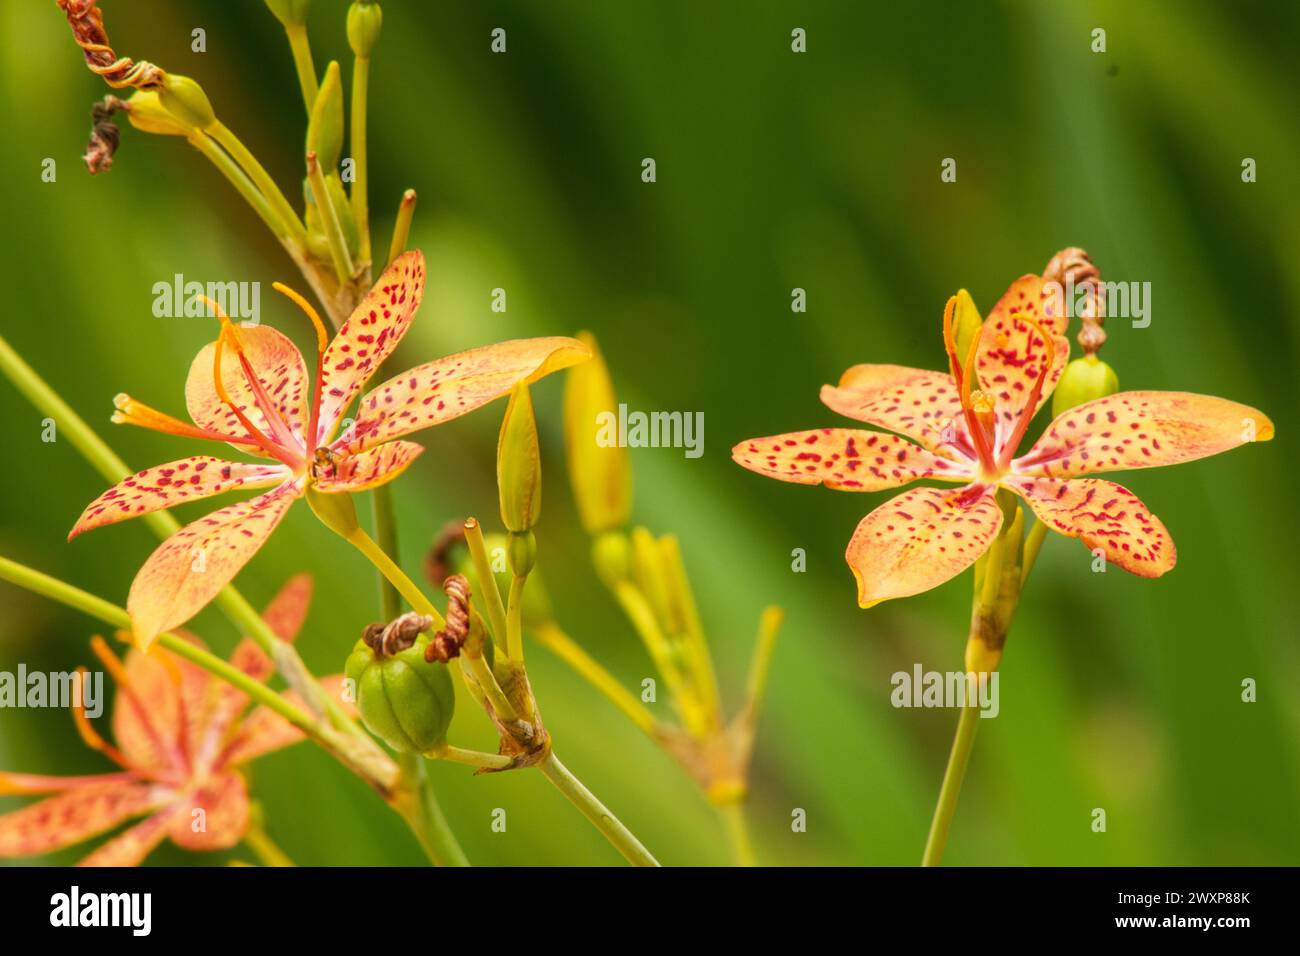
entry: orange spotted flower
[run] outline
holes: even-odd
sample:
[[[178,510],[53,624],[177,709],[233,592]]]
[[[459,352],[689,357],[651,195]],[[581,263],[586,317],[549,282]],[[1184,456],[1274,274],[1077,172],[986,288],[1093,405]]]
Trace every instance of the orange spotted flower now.
[[[832,410],[898,434],[828,427],[749,440],[734,446],[733,459],[743,467],[780,480],[850,491],[878,491],[926,478],[961,483],[960,489],[916,488],[893,498],[863,518],[847,546],[846,558],[857,579],[861,607],[934,589],[972,565],[989,547],[1004,520],[995,496],[1000,487],[1020,496],[1048,528],[1103,551],[1107,560],[1139,576],[1158,577],[1175,566],[1175,547],[1166,529],[1136,496],[1116,483],[1084,476],[1094,473],[1169,465],[1201,458],[1274,435],[1272,422],[1256,409],[1220,398],[1177,392],[1141,391],[1119,393],[1074,407],[1053,420],[1032,448],[1019,453],[1029,423],[1054,390],[1068,359],[1067,320],[1059,292],[1038,276],[1025,275],[1013,283],[984,323],[962,362],[957,355],[953,296],[943,316],[949,374],[892,365],[856,365],[845,372],[837,386],[823,386],[820,399]]]
[[[188,621],[230,581],[269,537],[292,503],[311,487],[322,493],[353,493],[392,481],[424,450],[422,446],[396,438],[456,418],[509,392],[518,381],[530,381],[588,358],[588,348],[573,338],[553,337],[510,341],[469,350],[419,366],[386,381],[361,398],[353,425],[336,437],[347,409],[404,336],[421,301],[425,280],[424,256],[416,250],[397,257],[330,342],[318,316],[304,300],[277,284],[307,312],[318,332],[318,355],[314,392],[302,354],[285,335],[269,327],[237,328],[223,314],[220,337],[202,349],[189,370],[185,395],[193,426],[119,394],[113,420],[182,436],[221,441],[271,462],[238,462],[197,455],[150,468],[126,478],[88,504],[68,539],[91,529],[238,488],[272,488],[268,492],[214,512],[180,529],[153,552],[135,578],[127,601],[137,641],[146,648],[157,634]]]
[[[247,695],[159,646],[146,653],[132,648],[123,663],[99,637],[91,646],[119,687],[112,714],[113,745],[98,735],[82,710],[73,710],[83,739],[123,768],[118,773],[65,777],[0,772],[0,794],[55,794],[46,799],[0,817],[0,858],[35,856],[75,845],[141,816],[146,818],[114,837],[81,861],[81,866],[136,866],[166,838],[186,850],[206,852],[227,849],[241,841],[249,823],[249,796],[240,767],[252,759],[299,741],[304,735],[264,704],[246,712]],[[310,600],[311,580],[304,575],[289,581],[264,612],[267,623],[282,639],[293,640],[302,624]],[[262,682],[273,674],[272,661],[247,638],[234,649],[229,662]],[[338,677],[326,681],[338,687]]]

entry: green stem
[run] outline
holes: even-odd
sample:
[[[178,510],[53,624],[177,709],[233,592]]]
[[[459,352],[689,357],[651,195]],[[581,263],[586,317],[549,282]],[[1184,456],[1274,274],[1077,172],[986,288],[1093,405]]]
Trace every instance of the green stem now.
[[[187,138],[228,180],[263,221],[280,240],[287,243],[290,230],[249,178],[227,153],[206,134],[196,129]]]
[[[957,729],[923,855],[922,866],[938,866],[946,843],[978,726],[980,710],[979,706],[967,706],[962,708]]]
[[[352,544],[391,582],[402,596],[416,611],[433,619],[435,628],[442,629],[446,623],[444,617],[411,579],[405,573],[375,542],[364,530],[358,528],[346,539]]]
[[[757,865],[743,804],[736,802],[730,802],[717,807],[723,819],[733,851],[737,867],[753,867]]]
[[[1040,520],[1035,522],[1026,536],[1023,553],[1023,560],[1021,574],[1021,588],[1026,583],[1039,554],[1048,530],[1045,524]]]
[[[309,185],[321,220],[321,224],[329,246],[331,257],[340,286],[346,286],[351,280],[354,268],[338,215],[330,196],[323,173],[315,153],[309,152],[307,156],[307,171]]]
[[[367,98],[370,61],[368,57],[355,57],[354,64],[351,109],[351,145],[354,164],[354,178],[350,195],[353,214],[359,234],[359,251],[362,262],[370,262],[371,246],[368,213],[367,107]]]
[[[477,767],[484,767],[502,770],[511,767],[514,763],[513,758],[503,755],[463,748],[445,743],[424,754],[429,758],[464,764]]]
[[[305,245],[306,229],[296,212],[261,164],[236,135],[220,121],[215,121],[204,132],[208,133],[239,165],[253,182],[287,226],[293,239],[301,245]]]
[[[318,94],[318,82],[307,32],[305,25],[286,26],[285,29],[290,45],[307,114],[310,116]]]
[[[475,518],[470,518],[465,523],[465,537],[471,556],[481,596],[486,606],[487,614],[494,640],[500,648],[508,653],[507,636],[508,632],[506,608],[503,603],[495,575],[491,567],[481,527]]]
[[[425,767],[417,754],[400,754],[399,760],[401,771],[399,795],[394,804],[415,834],[426,854],[436,866],[467,867],[471,865],[447,821],[435,796]]]
[[[537,767],[564,796],[580,810],[620,853],[633,865],[647,867],[658,867],[659,863],[631,832],[566,768],[552,752]]]
[[[522,597],[527,575],[514,574],[512,578],[508,599],[506,640],[507,644],[507,657],[512,660],[522,662],[524,658],[522,630]]]
[[[373,488],[371,495],[372,512],[377,546],[383,552],[397,560],[399,553],[398,535],[390,483]],[[378,581],[380,595],[381,611],[385,621],[391,621],[401,614],[401,597],[396,587],[383,572],[378,572]]]

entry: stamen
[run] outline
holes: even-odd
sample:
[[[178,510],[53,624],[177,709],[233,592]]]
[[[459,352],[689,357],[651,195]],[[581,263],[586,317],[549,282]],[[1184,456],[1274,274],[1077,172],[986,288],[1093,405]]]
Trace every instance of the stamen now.
[[[111,760],[127,770],[133,769],[130,763],[120,751],[109,743],[95,731],[85,711],[84,700],[78,701],[74,698],[71,708],[77,730],[86,745],[104,754]],[[88,677],[88,669],[79,666],[76,670],[76,678],[83,688]]]
[[[318,347],[317,364],[313,394],[307,434],[305,438],[308,443],[320,444],[323,436],[317,434],[319,426],[319,415],[321,403],[321,388],[323,376],[323,361],[325,352],[328,347],[328,335],[320,316],[307,300],[297,292],[282,283],[274,282],[273,288],[287,297],[296,304],[305,312],[315,327]]]
[[[222,353],[230,320],[225,319],[222,330],[216,341],[214,351],[214,387],[218,397],[233,413],[247,431],[253,443],[259,446],[271,456],[295,469],[300,463],[296,458],[262,433],[231,399],[222,380]],[[235,348],[240,348],[236,339]]]
[[[101,636],[96,635],[91,638],[90,644],[92,651],[118,686],[145,730],[156,750],[161,754],[169,754],[175,759],[181,757],[175,746],[167,746],[132,683],[124,665]]]
[[[972,403],[971,382],[978,382],[975,364],[981,342],[988,324],[984,323],[980,328],[970,346],[960,378],[960,400],[978,457],[985,470],[990,472],[994,470],[993,433],[981,420]],[[988,401],[988,396],[981,388],[975,394],[979,396],[982,404]],[[955,350],[950,353],[950,357],[955,355]]]
[[[1001,450],[999,457],[999,467],[1005,469],[1009,464],[1012,456],[1019,445],[1037,409],[1045,380],[1054,365],[1056,346],[1052,336],[1035,320],[1022,315],[1014,315],[1013,319],[1026,323],[1043,338],[1046,348],[1046,353],[1036,380],[1031,390],[1026,404],[1008,439]]]
[[[240,444],[249,444],[248,439],[203,428],[187,423],[140,403],[124,393],[120,393],[114,397],[115,411],[110,420],[115,424],[128,424],[174,435]]]
[[[963,371],[960,359],[957,354],[957,347],[954,322],[957,297],[954,295],[948,300],[944,310],[943,323],[943,330],[945,346],[949,361],[951,374],[960,390],[963,384]]]

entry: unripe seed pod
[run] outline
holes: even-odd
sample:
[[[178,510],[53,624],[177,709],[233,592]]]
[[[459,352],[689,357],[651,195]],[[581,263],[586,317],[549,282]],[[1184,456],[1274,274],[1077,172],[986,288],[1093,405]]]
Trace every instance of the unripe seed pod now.
[[[345,665],[345,674],[355,687],[357,709],[366,727],[396,751],[406,753],[425,753],[444,743],[448,727],[454,711],[454,689],[445,664],[426,661],[425,652],[430,642],[429,634],[420,634],[411,645],[390,655],[373,648],[362,639],[357,642]]]
[[[354,55],[360,58],[368,57],[378,40],[382,23],[382,11],[379,4],[368,0],[355,0],[349,8],[347,16],[347,36]]]
[[[161,135],[188,135],[190,130],[181,124],[176,119],[162,104],[156,90],[139,90],[127,100],[128,118],[132,126],[144,132]]]
[[[1109,365],[1093,354],[1069,362],[1064,370],[1053,395],[1052,413],[1055,417],[1076,406],[1114,394],[1119,390],[1118,376]]]
[[[215,113],[206,94],[198,83],[190,78],[176,74],[167,74],[163,84],[159,89],[159,102],[183,127],[206,130],[216,123]]]

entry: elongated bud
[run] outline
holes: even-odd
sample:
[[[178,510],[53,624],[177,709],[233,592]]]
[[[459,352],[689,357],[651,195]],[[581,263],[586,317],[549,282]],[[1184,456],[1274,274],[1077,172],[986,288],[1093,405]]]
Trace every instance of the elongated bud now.
[[[577,336],[592,352],[591,360],[572,367],[567,374],[564,395],[564,417],[569,476],[581,521],[586,531],[594,535],[625,526],[630,518],[632,488],[628,450],[608,433],[617,429],[617,402],[609,372],[593,336],[586,331]]]
[[[325,173],[336,172],[341,158],[344,132],[344,116],[342,87],[339,64],[332,60],[327,67],[313,107],[308,127],[306,145],[307,152],[314,152]]]
[[[181,126],[205,130],[215,124],[216,119],[214,111],[206,94],[198,83],[190,78],[169,72],[158,91],[160,103]]]
[[[359,58],[368,58],[379,38],[382,22],[382,11],[379,4],[370,0],[355,0],[349,8],[347,16],[347,34],[349,43],[355,56]]]
[[[305,496],[310,507],[320,521],[327,527],[346,539],[351,537],[359,528],[355,507],[350,494],[344,493],[326,493],[318,491],[313,485],[309,484]]]
[[[188,135],[190,130],[179,123],[175,118],[162,104],[158,93],[153,90],[141,90],[132,95],[127,102],[127,114],[131,125],[144,132],[161,135]]]
[[[1053,394],[1052,412],[1054,417],[1074,407],[1118,392],[1119,386],[1117,375],[1109,365],[1095,355],[1089,355],[1069,361]]]
[[[529,390],[525,382],[515,384],[508,403],[500,432],[497,453],[497,471],[502,521],[508,531],[518,533],[531,531],[540,513],[541,497],[541,473],[538,434]]]
[[[266,0],[266,5],[276,18],[286,27],[298,27],[304,25],[311,0]]]
[[[954,323],[957,352],[960,361],[964,363],[971,345],[976,339],[982,324],[981,317],[968,291],[960,288],[956,295],[957,300],[955,310]]]
[[[406,753],[424,753],[444,743],[454,709],[455,696],[453,686],[445,664],[425,659],[432,639],[426,632],[432,623],[430,618],[407,614],[388,625],[371,625],[363,638],[356,643],[345,664],[345,674],[355,691],[357,709],[366,727],[396,751]]]

